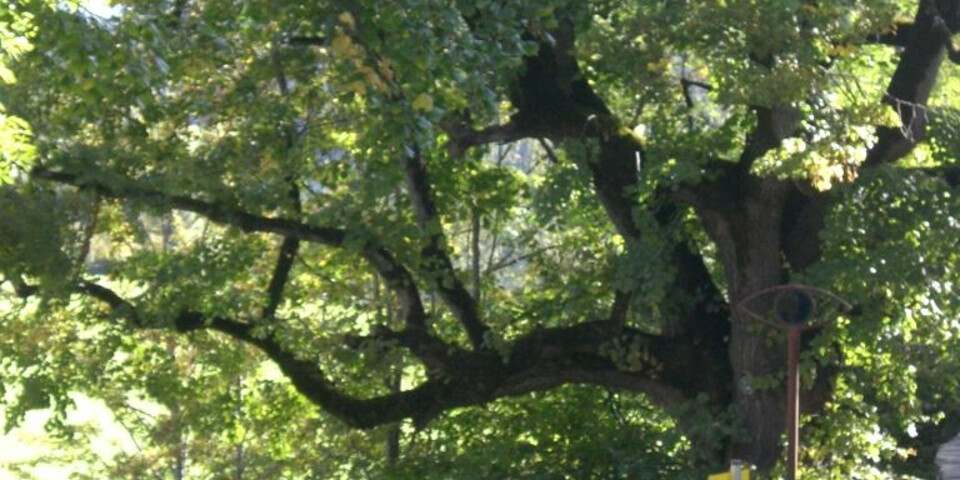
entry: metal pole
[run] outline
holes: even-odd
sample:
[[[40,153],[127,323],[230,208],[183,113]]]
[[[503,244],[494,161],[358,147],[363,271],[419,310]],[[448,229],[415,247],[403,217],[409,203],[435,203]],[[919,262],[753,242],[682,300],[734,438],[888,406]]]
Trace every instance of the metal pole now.
[[[788,457],[787,480],[796,480],[796,476],[798,457],[799,435],[799,378],[798,371],[799,351],[802,328],[798,326],[791,326],[787,328],[788,352],[787,366],[788,372],[787,413]]]
[[[730,470],[731,480],[743,480],[742,475],[743,464],[741,460],[737,459],[731,459]]]
[[[787,331],[788,348],[787,369],[787,409],[786,428],[788,436],[787,480],[796,480],[799,444],[799,379],[798,368],[801,333],[805,329],[816,328],[824,324],[814,319],[817,308],[817,302],[814,295],[831,299],[840,305],[839,314],[849,312],[854,307],[837,296],[823,290],[799,284],[787,284],[758,291],[737,303],[737,310],[756,320]],[[761,313],[757,313],[750,308],[750,303],[776,292],[773,304],[774,320]]]

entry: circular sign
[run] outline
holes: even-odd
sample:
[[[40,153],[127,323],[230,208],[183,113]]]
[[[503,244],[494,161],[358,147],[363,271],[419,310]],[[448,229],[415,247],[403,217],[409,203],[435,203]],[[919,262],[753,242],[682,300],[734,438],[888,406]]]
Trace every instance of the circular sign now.
[[[812,317],[816,307],[816,303],[812,296],[807,292],[799,289],[790,289],[783,291],[777,295],[774,305],[774,309],[778,319],[782,322],[789,325],[802,325],[808,322]]]

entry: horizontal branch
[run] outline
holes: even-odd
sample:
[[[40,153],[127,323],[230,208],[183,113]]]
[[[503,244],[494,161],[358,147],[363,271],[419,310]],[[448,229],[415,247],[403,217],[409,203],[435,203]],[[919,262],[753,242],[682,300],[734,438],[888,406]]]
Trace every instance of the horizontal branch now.
[[[94,178],[94,175],[81,175],[51,170],[43,167],[35,167],[31,173],[33,177],[73,186],[82,190],[93,191],[109,198],[134,200],[161,207],[167,207],[199,214],[216,223],[226,224],[247,232],[255,232],[272,233],[331,246],[342,246],[347,236],[344,230],[335,228],[311,226],[292,220],[266,217],[249,213],[222,203],[200,200],[184,196],[167,194],[158,190],[132,185],[111,185]]]
[[[942,179],[944,182],[952,188],[956,188],[960,183],[960,165],[954,165],[943,165],[935,167],[919,168],[909,169],[906,171],[916,170],[920,171],[928,175]]]
[[[145,326],[136,309],[130,302],[124,299],[113,290],[100,284],[88,281],[81,281],[74,286],[71,290],[75,293],[90,297],[106,304],[112,309],[114,314],[129,321],[134,326],[141,327]],[[40,287],[29,284],[20,278],[13,278],[12,281],[15,292],[19,297],[26,299],[31,297],[40,293]]]
[[[499,397],[522,395],[536,391],[542,391],[568,384],[588,384],[643,393],[656,404],[664,406],[681,404],[689,398],[675,388],[660,382],[629,372],[607,369],[571,368],[551,373],[538,375],[518,375],[505,382],[505,386],[498,390],[495,395]]]
[[[200,200],[184,196],[166,194],[160,191],[134,185],[110,185],[96,179],[91,175],[85,176],[38,167],[31,171],[33,177],[73,186],[83,190],[94,191],[105,197],[138,201],[158,206],[197,213],[216,223],[233,226],[247,232],[271,233],[334,247],[343,247],[349,236],[347,231],[336,228],[315,226],[288,219],[265,217],[240,210],[222,203]],[[385,248],[367,240],[362,244],[361,254],[384,279],[387,285],[397,294],[400,301],[401,315],[409,328],[426,331],[426,315],[418,290],[411,274]]]
[[[286,39],[286,44],[293,46],[325,46],[329,43],[325,37],[321,36],[291,36]]]
[[[531,365],[522,360],[512,360],[505,366],[499,356],[490,352],[472,352],[463,354],[460,367],[449,376],[426,381],[411,389],[371,398],[357,398],[342,393],[326,378],[315,362],[301,358],[288,351],[272,337],[252,335],[253,326],[222,318],[206,319],[199,315],[181,316],[180,331],[188,331],[200,328],[209,328],[256,346],[275,362],[301,394],[326,411],[353,427],[368,428],[410,418],[421,428],[442,412],[468,406],[482,405],[499,398],[545,390],[569,383],[589,384],[627,389],[647,394],[652,400],[664,405],[677,403],[690,398],[691,391],[684,391],[646,373],[620,370],[610,362],[596,356],[594,360],[581,358],[590,352],[564,351],[562,342],[550,343],[517,342],[521,345],[537,349],[523,357],[536,359]],[[545,335],[541,332],[533,334],[541,339],[567,337],[579,331],[575,329],[551,332],[565,335]],[[651,360],[647,367],[657,371],[657,364]]]
[[[441,126],[448,138],[447,150],[452,157],[456,158],[461,156],[470,148],[495,143],[503,144],[513,142],[527,137],[531,133],[517,128],[516,124],[509,122],[505,124],[489,126],[482,129],[476,129],[459,121],[444,122]]]
[[[907,23],[897,23],[891,30],[883,33],[868,36],[866,40],[869,43],[900,47],[906,47],[914,28],[913,24]]]
[[[143,322],[138,313],[136,308],[128,301],[119,296],[115,291],[103,286],[92,282],[82,281],[76,288],[76,292],[87,295],[109,305],[115,313],[126,319],[136,326],[143,327]]]
[[[433,416],[452,406],[433,407],[437,402],[446,398],[443,392],[449,389],[443,381],[431,380],[412,390],[370,399],[359,399],[344,394],[335,389],[314,362],[303,359],[283,346],[270,334],[254,334],[254,325],[220,317],[209,318],[198,312],[183,309],[172,322],[179,332],[209,329],[221,332],[258,348],[277,364],[298,391],[321,408],[354,427],[366,428],[410,418],[423,425]],[[139,327],[143,326],[136,307],[111,289],[95,283],[85,281],[77,284],[73,291],[105,303],[119,316]],[[20,296],[28,297],[39,293],[38,287],[17,280],[14,287]],[[414,333],[405,336],[412,338],[418,333]],[[446,353],[452,350],[442,349]]]

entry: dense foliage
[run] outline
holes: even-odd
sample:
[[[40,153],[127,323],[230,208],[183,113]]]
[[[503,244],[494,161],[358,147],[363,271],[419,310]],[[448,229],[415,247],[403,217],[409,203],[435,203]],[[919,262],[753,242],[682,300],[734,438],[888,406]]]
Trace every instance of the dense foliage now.
[[[952,0],[727,0],[707,1],[433,0],[270,2],[208,0],[120,1],[100,16],[71,1],[12,0],[0,7],[0,333],[0,364],[8,428],[34,408],[53,408],[52,430],[67,440],[90,434],[65,417],[78,394],[103,401],[137,445],[104,460],[88,475],[261,478],[695,478],[737,456],[772,471],[782,455],[784,414],[784,334],[754,321],[736,305],[769,287],[800,282],[834,293],[855,307],[842,315],[832,296],[817,298],[826,327],[805,333],[802,366],[805,447],[800,462],[820,478],[885,478],[896,473],[928,476],[933,449],[953,427],[960,400],[960,302],[956,295],[960,208],[956,195],[960,114],[953,34],[960,29],[960,2]],[[761,298],[749,305],[765,315],[774,300]]]

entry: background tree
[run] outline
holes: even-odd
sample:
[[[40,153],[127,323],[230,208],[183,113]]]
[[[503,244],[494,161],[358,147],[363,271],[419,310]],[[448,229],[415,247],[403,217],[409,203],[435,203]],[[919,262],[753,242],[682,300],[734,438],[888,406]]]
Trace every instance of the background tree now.
[[[957,360],[947,354],[957,341],[956,256],[956,126],[953,32],[960,28],[960,1],[905,1],[527,2],[406,0],[387,2],[176,2],[118,2],[115,16],[103,19],[53,1],[14,1],[0,15],[4,47],[3,196],[0,265],[10,306],[2,344],[7,372],[24,378],[12,415],[37,405],[66,406],[68,390],[143,392],[176,412],[187,398],[223,412],[240,411],[207,395],[244,376],[237,370],[254,349],[269,358],[305,399],[350,427],[390,426],[383,447],[395,464],[406,420],[421,430],[438,421],[453,428],[441,437],[470,444],[454,426],[463,409],[577,383],[642,394],[629,403],[664,425],[670,417],[703,465],[738,456],[770,470],[781,455],[784,411],[782,337],[731,308],[755,291],[800,281],[836,292],[858,308],[805,340],[803,399],[811,442],[802,461],[838,478],[889,466],[912,454],[918,429],[955,408]],[[165,353],[164,378],[121,378],[140,342],[159,329],[184,333],[190,345],[147,343]],[[185,350],[211,355],[221,379],[206,387],[182,360]],[[751,306],[765,312],[773,298]]]

